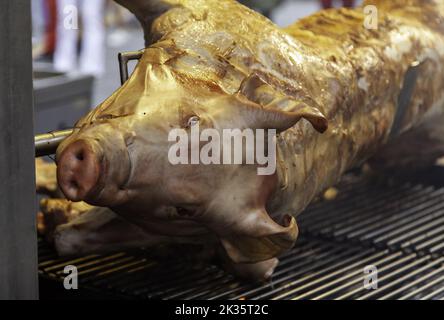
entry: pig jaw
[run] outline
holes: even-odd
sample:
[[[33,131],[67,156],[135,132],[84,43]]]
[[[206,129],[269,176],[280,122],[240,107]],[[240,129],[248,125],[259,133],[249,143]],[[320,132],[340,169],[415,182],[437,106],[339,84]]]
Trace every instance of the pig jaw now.
[[[60,188],[67,198],[72,201],[84,201],[92,205],[101,206],[111,206],[125,203],[129,198],[129,192],[126,188],[127,181],[130,174],[131,166],[127,148],[122,134],[115,130],[104,124],[98,124],[75,132],[59,146],[56,156],[57,160],[57,177]]]

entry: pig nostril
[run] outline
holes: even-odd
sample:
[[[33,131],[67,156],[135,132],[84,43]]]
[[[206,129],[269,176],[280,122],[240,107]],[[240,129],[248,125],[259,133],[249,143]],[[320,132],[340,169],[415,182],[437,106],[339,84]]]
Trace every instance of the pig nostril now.
[[[73,189],[77,189],[79,188],[78,184],[75,180],[71,180],[70,183],[71,188]]]
[[[84,155],[82,151],[80,151],[75,154],[77,155],[75,155],[77,160],[82,161],[84,160]]]

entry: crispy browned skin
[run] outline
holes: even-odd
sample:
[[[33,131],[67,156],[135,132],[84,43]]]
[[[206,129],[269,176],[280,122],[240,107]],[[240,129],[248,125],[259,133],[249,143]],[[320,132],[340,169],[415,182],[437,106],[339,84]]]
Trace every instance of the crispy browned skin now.
[[[303,88],[312,88],[310,96],[315,97],[329,121],[329,130],[322,136],[310,134],[306,129],[296,127],[287,131],[281,145],[283,153],[282,158],[281,184],[285,196],[278,201],[293,205],[297,212],[304,208],[319,191],[333,184],[344,171],[366,160],[388,142],[405,73],[414,62],[422,63],[413,96],[404,119],[400,133],[414,127],[427,126],[426,122],[434,122],[434,116],[438,125],[443,125],[443,81],[442,72],[444,49],[442,42],[442,25],[436,25],[436,19],[424,19],[424,16],[437,16],[437,12],[444,12],[442,2],[440,6],[431,5],[431,1],[378,1],[376,4],[379,10],[379,30],[367,30],[362,26],[364,17],[360,9],[353,10],[347,9],[323,11],[305,19],[286,29],[293,37],[311,49],[316,56],[322,59],[322,64],[316,67],[308,61],[304,64],[314,74],[304,78]],[[420,151],[412,148],[409,152],[414,153]]]
[[[36,192],[47,195],[52,197],[56,197],[58,188],[56,174],[56,163],[50,163],[45,161],[41,158],[36,158],[35,162],[36,170]]]
[[[54,230],[60,225],[69,223],[77,218],[82,214],[92,209],[93,207],[83,202],[74,202],[64,199],[42,199],[40,202],[40,212],[38,216],[38,229],[39,233],[46,236],[47,241],[52,242]]]
[[[328,120],[330,129],[323,135],[318,134],[303,121],[280,135],[280,190],[272,201],[280,212],[300,212],[319,191],[333,184],[345,170],[363,161],[376,152],[388,139],[405,73],[414,61],[423,62],[416,88],[401,131],[405,131],[423,121],[427,114],[442,113],[443,84],[442,69],[444,50],[442,34],[444,30],[443,18],[444,6],[442,1],[369,1],[379,9],[379,30],[366,30],[363,24],[365,17],[361,8],[353,9],[325,10],[304,19],[285,29],[280,29],[261,16],[232,1],[133,1],[117,0],[135,13],[144,24],[148,47],[141,63],[159,63],[173,71],[172,77],[184,83],[189,95],[204,86],[234,95],[248,77],[257,74],[274,89],[285,94],[290,98],[305,101],[320,110]],[[95,113],[105,110],[106,103]],[[162,16],[154,20],[160,13],[166,11]]]
[[[172,241],[214,239],[223,246],[230,259],[237,263],[268,261],[270,272],[275,264],[272,258],[291,247],[296,239],[298,231],[294,218],[283,218],[287,214],[298,215],[317,194],[334,184],[346,170],[366,160],[389,140],[405,75],[412,65],[419,64],[419,76],[399,133],[418,127],[432,128],[442,124],[444,93],[444,40],[443,33],[444,1],[371,1],[379,10],[379,26],[377,30],[366,30],[362,9],[338,9],[319,12],[283,30],[262,16],[231,0],[117,0],[136,14],[144,27],[147,47],[131,78],[110,97],[78,123],[79,129],[61,145],[57,153],[59,161],[58,173],[67,197],[109,207],[127,220],[141,227],[149,234],[161,234]],[[278,170],[275,176],[258,177],[254,168],[243,166],[214,167],[196,166],[170,166],[166,158],[169,145],[165,140],[170,128],[184,127],[189,117],[196,114],[204,120],[203,124],[217,128],[273,128],[278,130]],[[86,152],[90,174],[83,180],[72,148],[80,146]],[[176,208],[188,204],[190,213],[184,216]]]

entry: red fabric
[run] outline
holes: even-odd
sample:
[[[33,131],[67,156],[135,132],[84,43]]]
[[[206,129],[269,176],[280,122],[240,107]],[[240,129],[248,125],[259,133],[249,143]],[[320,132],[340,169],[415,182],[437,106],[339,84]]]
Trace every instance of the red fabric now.
[[[45,0],[45,3],[47,15],[47,20],[45,34],[45,54],[52,54],[55,49],[56,38],[57,18],[57,13],[56,0]]]
[[[354,0],[343,0],[343,3],[344,7],[353,7],[354,5]]]
[[[329,8],[333,7],[332,6],[332,0],[321,0],[322,7],[326,9]]]
[[[321,4],[323,8],[328,9],[326,8],[331,8],[333,4],[333,0],[321,0]],[[354,0],[343,0],[343,6],[346,7],[353,7],[354,5]]]

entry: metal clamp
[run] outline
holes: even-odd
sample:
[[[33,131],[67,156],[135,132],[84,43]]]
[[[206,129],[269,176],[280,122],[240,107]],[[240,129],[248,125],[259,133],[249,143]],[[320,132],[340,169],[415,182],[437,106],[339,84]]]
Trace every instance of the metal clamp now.
[[[400,93],[398,97],[397,107],[391,131],[389,137],[393,138],[398,135],[401,131],[404,119],[406,115],[412,99],[414,91],[416,87],[416,83],[419,76],[421,66],[425,63],[423,62],[414,61],[407,70],[404,76],[403,86]]]
[[[129,77],[128,68],[128,62],[134,60],[140,60],[143,54],[144,50],[139,50],[141,51],[136,51],[122,52],[118,54],[119,68],[120,72],[121,84],[122,85],[127,81]]]

